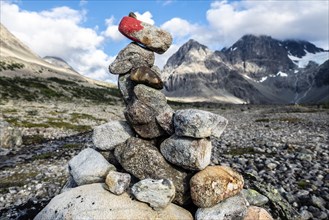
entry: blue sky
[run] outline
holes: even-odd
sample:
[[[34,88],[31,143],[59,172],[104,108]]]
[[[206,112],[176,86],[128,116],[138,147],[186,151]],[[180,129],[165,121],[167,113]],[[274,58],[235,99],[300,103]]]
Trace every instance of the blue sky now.
[[[325,49],[329,49],[329,0],[314,0],[310,1],[300,0],[271,1],[251,0],[230,1],[194,0],[187,1],[177,0],[146,0],[142,1],[132,0],[119,0],[115,1],[107,0],[23,0],[1,0],[1,23],[39,55],[42,57],[47,55],[60,57],[64,59],[78,71],[87,76],[96,79],[115,82],[117,77],[108,73],[107,68],[119,51],[125,47],[130,41],[122,36],[117,30],[117,26],[121,18],[131,11],[137,13],[139,19],[167,30],[173,35],[174,41],[172,46],[165,54],[156,56],[156,65],[162,68],[168,58],[183,44],[192,38],[214,50],[219,50],[232,44],[245,34],[265,34],[280,39],[286,39],[290,38],[307,40]]]

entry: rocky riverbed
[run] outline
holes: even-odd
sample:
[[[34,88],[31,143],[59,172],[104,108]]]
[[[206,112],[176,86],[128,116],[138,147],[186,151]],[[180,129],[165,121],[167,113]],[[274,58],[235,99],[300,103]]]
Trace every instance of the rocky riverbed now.
[[[246,181],[245,188],[252,188],[271,198],[266,208],[274,217],[284,219],[283,210],[294,210],[300,214],[302,219],[326,219],[329,215],[329,158],[329,110],[316,107],[288,106],[208,106],[203,105],[201,109],[220,114],[228,119],[229,123],[220,140],[213,140],[213,146],[212,164],[228,165],[242,173]],[[3,120],[9,121],[22,129],[25,136],[25,142],[21,147],[12,149],[1,149],[0,162],[0,219],[30,219],[54,196],[59,193],[67,178],[67,161],[86,147],[94,147],[91,140],[92,128],[109,120],[123,118],[122,111],[122,105],[114,106],[103,106],[63,104],[49,105],[31,103],[23,105],[0,105]],[[51,118],[56,118],[61,121],[63,126],[49,126],[56,120]],[[192,107],[187,105],[173,105],[174,109],[187,108]],[[89,129],[79,130],[81,125]],[[31,138],[42,136],[37,140]],[[72,126],[65,127],[69,122]]]

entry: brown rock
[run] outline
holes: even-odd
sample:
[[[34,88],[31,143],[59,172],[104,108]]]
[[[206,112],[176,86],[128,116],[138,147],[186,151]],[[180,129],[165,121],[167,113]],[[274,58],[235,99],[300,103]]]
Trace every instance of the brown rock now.
[[[127,120],[131,125],[137,134],[144,138],[148,138],[149,139],[159,137],[165,134],[165,132],[159,124],[157,123],[156,118],[156,113],[153,109],[141,102],[137,100],[132,104],[132,105],[128,106],[124,113]]]
[[[143,67],[133,68],[130,74],[130,79],[133,81],[137,83],[144,84],[153,88],[158,89],[162,89],[163,87],[163,83],[159,74],[152,70],[150,67],[146,66],[141,66]]]
[[[255,206],[252,206],[248,207],[247,211],[243,219],[244,220],[273,220],[272,216],[264,209],[260,207]]]
[[[192,200],[195,205],[202,208],[211,207],[215,205],[223,200],[227,198],[235,195],[241,191],[243,187],[244,181],[242,176],[230,168],[225,166],[208,166],[203,170],[199,172],[192,177],[190,181],[190,187]]]

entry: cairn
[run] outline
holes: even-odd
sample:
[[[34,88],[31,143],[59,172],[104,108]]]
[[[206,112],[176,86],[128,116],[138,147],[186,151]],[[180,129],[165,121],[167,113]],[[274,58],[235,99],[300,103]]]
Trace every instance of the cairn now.
[[[125,205],[118,211],[107,216],[101,215],[107,219],[118,218],[128,219],[132,217],[140,219],[145,218],[180,219],[193,219],[191,213],[184,209],[173,204],[185,207],[198,206],[194,219],[272,219],[270,215],[263,209],[254,206],[250,206],[241,192],[244,183],[243,176],[226,166],[210,166],[212,146],[210,138],[220,138],[228,122],[224,117],[205,111],[194,109],[189,109],[174,111],[167,103],[166,97],[161,91],[163,84],[159,68],[154,65],[154,52],[162,54],[173,44],[171,34],[154,26],[138,20],[132,12],[120,21],[119,30],[122,34],[133,41],[123,49],[109,67],[110,73],[118,75],[118,86],[126,105],[124,113],[126,121],[113,121],[94,128],[93,141],[98,151],[91,148],[85,149],[69,161],[70,180],[64,189],[61,195],[82,187],[89,184],[102,183],[102,187],[107,191],[102,191],[98,185],[94,187],[95,193],[100,192],[118,196],[110,199],[124,205],[123,196],[131,204],[127,193],[139,201],[148,204],[153,210],[154,214],[146,215],[145,206],[143,213],[135,214],[129,206],[129,212],[124,212]],[[54,202],[49,205],[38,215],[36,219],[58,216],[59,205]],[[113,155],[110,163],[97,151],[109,152]],[[84,217],[81,213],[75,213],[79,205],[75,204],[71,216]],[[115,205],[108,205],[108,209],[114,210]],[[142,209],[135,205],[134,209]],[[66,210],[62,216],[68,215]],[[54,213],[55,206],[57,214]]]

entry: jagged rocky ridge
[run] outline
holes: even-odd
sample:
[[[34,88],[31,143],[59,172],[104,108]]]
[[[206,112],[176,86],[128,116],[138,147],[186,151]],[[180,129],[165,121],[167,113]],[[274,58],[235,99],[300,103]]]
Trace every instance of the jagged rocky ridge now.
[[[263,36],[245,35],[230,47],[222,49],[221,51],[212,51],[205,46],[192,39],[185,44],[173,55],[168,60],[164,68],[164,76],[165,86],[164,93],[172,99],[184,100],[188,102],[200,101],[234,103],[270,104],[319,103],[325,103],[329,101],[329,87],[327,80],[329,73],[328,64],[329,56],[329,52],[317,47],[309,42],[294,40],[277,40],[267,36]]]

